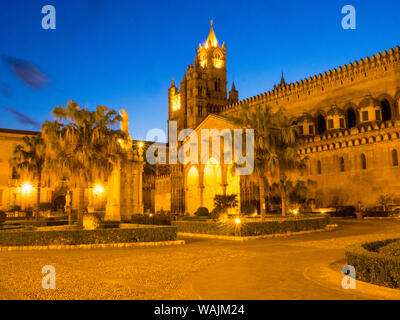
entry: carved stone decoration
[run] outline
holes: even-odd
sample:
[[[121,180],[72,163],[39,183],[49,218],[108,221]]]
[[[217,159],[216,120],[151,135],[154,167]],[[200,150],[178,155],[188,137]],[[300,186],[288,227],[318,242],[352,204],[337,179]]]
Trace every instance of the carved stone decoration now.
[[[121,123],[121,130],[127,134],[129,137],[129,117],[127,111],[126,113],[126,109],[122,109],[119,113],[122,118]]]
[[[108,180],[108,189],[105,221],[130,221],[133,214],[143,214],[142,185],[142,177],[144,165],[143,157],[133,157],[133,151],[130,151],[128,158],[120,162],[113,171]]]

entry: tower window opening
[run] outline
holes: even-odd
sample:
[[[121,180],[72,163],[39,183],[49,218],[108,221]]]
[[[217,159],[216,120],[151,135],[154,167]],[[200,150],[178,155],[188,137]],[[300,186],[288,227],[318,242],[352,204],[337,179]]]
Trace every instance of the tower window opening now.
[[[395,166],[399,166],[398,158],[398,154],[397,150],[393,150],[392,153],[392,165]]]
[[[322,174],[322,169],[321,162],[319,159],[317,162],[317,173],[318,175]]]
[[[367,162],[365,154],[362,154],[361,157],[361,166],[362,170],[366,170],[367,168]]]
[[[381,103],[382,117],[382,121],[386,121],[391,120],[392,114],[391,116],[391,111],[390,104],[388,100],[384,99]]]
[[[345,166],[344,159],[342,156],[340,159],[340,171],[343,172],[345,171]]]

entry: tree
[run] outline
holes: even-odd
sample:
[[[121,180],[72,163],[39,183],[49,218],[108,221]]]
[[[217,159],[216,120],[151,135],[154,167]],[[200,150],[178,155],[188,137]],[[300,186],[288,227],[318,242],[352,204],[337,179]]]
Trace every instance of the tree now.
[[[288,207],[288,203],[296,204],[300,204],[305,203],[306,199],[307,190],[308,186],[315,184],[310,180],[306,181],[300,180],[296,180],[295,182],[290,179],[285,175],[281,175],[278,182],[273,183],[272,189],[278,191],[281,199],[282,207],[282,215],[285,215]]]
[[[90,111],[86,108],[79,107],[75,101],[71,100],[66,107],[55,107],[52,112],[57,120],[51,122],[47,120],[42,127],[42,135],[48,147],[46,160],[50,169],[61,179],[67,179],[70,188],[75,187],[78,191],[78,225],[82,226],[85,209],[84,198],[84,190],[98,181],[103,182],[107,180],[118,161],[125,157],[129,144],[125,133],[120,130],[113,129],[122,119],[120,115],[104,106],[98,106],[95,111]]]
[[[255,171],[258,177],[259,183],[260,210],[262,218],[265,216],[265,196],[266,186],[272,187],[273,182],[278,180],[278,183],[283,183],[287,180],[286,173],[291,170],[301,168],[302,160],[297,152],[298,148],[299,140],[296,127],[290,124],[285,114],[285,110],[281,108],[275,112],[268,106],[265,107],[257,106],[252,111],[247,104],[242,109],[238,117],[233,117],[231,120],[242,127],[254,129],[255,138],[254,145],[254,157]],[[286,199],[285,186],[281,185],[282,209],[282,215],[286,214]]]
[[[13,157],[11,160],[12,165],[16,167],[19,171],[26,175],[31,176],[36,182],[37,186],[36,190],[37,190],[36,202],[35,215],[37,221],[39,219],[40,203],[40,196],[43,172],[45,167],[46,146],[41,134],[29,137],[25,136],[23,139],[23,144],[16,146],[13,152]]]

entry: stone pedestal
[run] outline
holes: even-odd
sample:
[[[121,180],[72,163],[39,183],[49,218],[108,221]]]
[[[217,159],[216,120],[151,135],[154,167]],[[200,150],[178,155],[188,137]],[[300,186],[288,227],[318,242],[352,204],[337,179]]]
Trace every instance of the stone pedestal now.
[[[144,164],[142,156],[134,153],[130,152],[128,159],[120,162],[113,171],[108,180],[106,213],[104,219],[107,221],[126,221],[130,220],[132,215],[137,214],[143,214],[142,187],[142,176]]]

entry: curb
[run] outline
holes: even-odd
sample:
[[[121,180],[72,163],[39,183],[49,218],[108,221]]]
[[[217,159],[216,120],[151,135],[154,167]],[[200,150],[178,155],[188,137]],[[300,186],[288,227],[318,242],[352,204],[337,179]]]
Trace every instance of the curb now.
[[[14,246],[0,247],[0,251],[28,251],[32,250],[36,251],[43,250],[64,250],[83,249],[106,248],[119,248],[142,247],[155,247],[173,245],[184,245],[186,241],[182,240],[178,240],[174,241],[170,241],[148,242],[143,242],[121,243],[93,244],[68,245],[59,245],[37,246]]]
[[[373,299],[392,300],[400,300],[400,289],[394,289],[376,285],[359,280],[356,280],[356,289],[343,289],[341,285],[343,279],[345,275],[339,272],[337,272],[325,265],[314,265],[305,269],[303,274],[305,277],[307,279],[330,289],[337,290],[346,293],[357,295],[368,296]]]
[[[252,240],[265,239],[279,237],[287,237],[297,235],[307,234],[321,232],[326,232],[333,231],[337,229],[337,225],[331,225],[333,226],[328,226],[324,229],[320,229],[304,231],[296,232],[290,232],[282,234],[275,234],[256,236],[249,236],[245,237],[235,236],[213,235],[211,234],[189,233],[178,232],[178,236],[186,237],[199,238],[218,239],[222,240],[239,241],[245,241]]]

